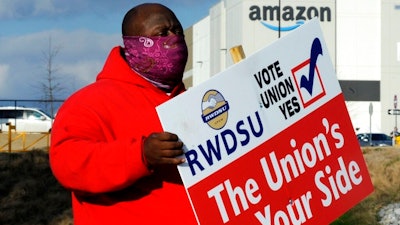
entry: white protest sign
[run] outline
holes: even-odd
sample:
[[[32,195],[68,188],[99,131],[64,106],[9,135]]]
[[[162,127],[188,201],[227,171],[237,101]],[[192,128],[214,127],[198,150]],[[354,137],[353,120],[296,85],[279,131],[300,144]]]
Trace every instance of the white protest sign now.
[[[279,40],[199,85],[157,107],[157,111],[164,130],[177,134],[184,143],[186,162],[178,167],[180,173],[199,223],[203,225],[234,224],[328,224],[356,204],[374,190],[345,105],[343,96],[328,53],[318,21],[314,19]]]

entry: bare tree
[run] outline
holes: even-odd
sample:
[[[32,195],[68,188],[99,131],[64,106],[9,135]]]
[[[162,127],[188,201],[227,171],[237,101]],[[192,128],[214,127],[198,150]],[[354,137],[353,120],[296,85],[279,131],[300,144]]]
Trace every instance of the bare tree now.
[[[53,117],[56,110],[54,104],[57,99],[60,95],[64,88],[57,73],[59,70],[59,68],[55,66],[55,59],[61,49],[60,46],[53,46],[51,35],[49,38],[48,45],[47,49],[42,52],[43,59],[45,67],[45,73],[43,74],[43,78],[39,82],[39,88],[42,94],[42,99],[45,103],[46,110],[48,110]]]

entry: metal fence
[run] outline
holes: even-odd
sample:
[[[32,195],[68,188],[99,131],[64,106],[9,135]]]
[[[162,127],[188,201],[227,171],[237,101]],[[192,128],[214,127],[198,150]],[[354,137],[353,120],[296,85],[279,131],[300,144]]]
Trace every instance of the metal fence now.
[[[10,130],[6,132],[0,132],[0,152],[6,152],[10,153],[15,152],[27,151],[35,149],[39,149],[43,150],[48,151],[50,146],[50,132],[37,133],[21,132],[16,132],[12,131],[12,127],[10,127]]]
[[[7,152],[26,151],[34,149],[40,149],[49,150],[50,133],[46,132],[38,133],[20,132],[16,132],[11,124],[6,127],[10,129],[0,131],[0,152]],[[52,118],[54,118],[59,108],[63,104],[64,100],[37,100],[21,99],[17,100],[13,99],[0,99],[0,107],[8,106],[13,107],[20,107],[35,108],[39,109],[47,114]]]

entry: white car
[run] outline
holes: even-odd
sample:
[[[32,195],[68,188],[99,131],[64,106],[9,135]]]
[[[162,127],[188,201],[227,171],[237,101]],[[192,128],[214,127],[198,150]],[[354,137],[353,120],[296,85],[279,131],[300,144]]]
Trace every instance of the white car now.
[[[48,115],[44,112],[38,109],[34,108],[8,106],[6,107],[0,107],[0,130],[3,132],[8,132],[9,128],[9,125],[15,126],[15,130],[11,131],[22,132],[50,132],[52,127],[53,119]]]

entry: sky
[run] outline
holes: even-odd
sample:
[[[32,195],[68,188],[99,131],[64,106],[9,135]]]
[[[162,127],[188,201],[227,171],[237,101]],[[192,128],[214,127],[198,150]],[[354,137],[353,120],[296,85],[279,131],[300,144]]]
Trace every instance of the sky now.
[[[134,6],[149,1],[116,0],[112,1],[108,0],[0,0],[0,100],[11,99],[15,100],[28,99],[43,99],[44,93],[41,87],[41,83],[46,82],[46,69],[50,48],[55,55],[52,62],[54,81],[60,84],[61,88],[56,94],[56,99],[64,99],[77,90],[90,83],[94,82],[97,74],[102,68],[111,48],[122,44],[121,35],[121,25],[122,19],[126,12]],[[185,29],[207,16],[210,8],[221,0],[162,0],[160,1],[150,1],[163,4],[173,10]]]

